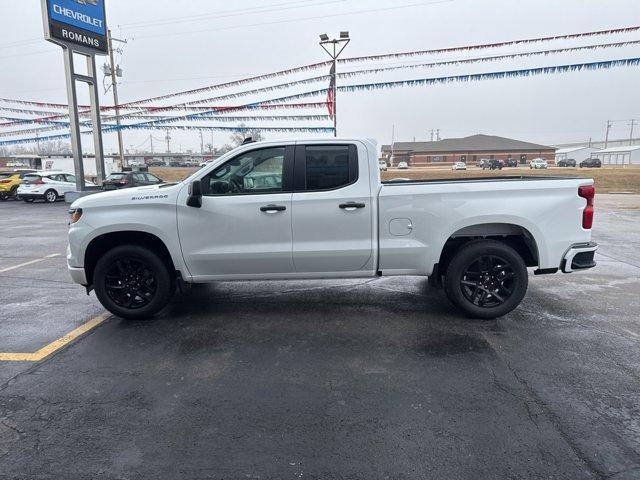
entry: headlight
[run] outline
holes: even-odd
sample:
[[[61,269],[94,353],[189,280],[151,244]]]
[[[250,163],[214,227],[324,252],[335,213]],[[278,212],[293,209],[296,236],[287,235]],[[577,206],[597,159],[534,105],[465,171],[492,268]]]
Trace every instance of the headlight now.
[[[70,213],[70,218],[69,225],[73,224],[80,220],[81,217],[83,212],[81,208],[73,208],[68,211],[69,215]]]

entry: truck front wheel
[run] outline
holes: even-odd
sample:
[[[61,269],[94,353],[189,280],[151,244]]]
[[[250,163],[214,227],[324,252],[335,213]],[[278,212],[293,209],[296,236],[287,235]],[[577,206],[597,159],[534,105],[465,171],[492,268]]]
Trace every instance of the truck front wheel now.
[[[166,306],[172,294],[172,280],[167,266],[159,256],[146,248],[136,245],[123,245],[111,249],[99,259],[95,267],[93,278],[94,288],[97,296],[102,305],[113,314],[126,319],[137,319],[150,317]]]
[[[492,319],[505,315],[517,307],[525,295],[528,284],[528,276],[526,266],[520,255],[511,247],[501,242],[493,240],[475,240],[463,245],[450,262],[446,270],[445,285],[445,291],[451,302],[459,308],[468,316],[473,318]]]

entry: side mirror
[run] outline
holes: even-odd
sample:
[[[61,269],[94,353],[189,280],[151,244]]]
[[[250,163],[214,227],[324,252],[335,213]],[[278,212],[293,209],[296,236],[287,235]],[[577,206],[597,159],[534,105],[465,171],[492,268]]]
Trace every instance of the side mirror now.
[[[187,201],[187,206],[197,208],[201,208],[202,204],[202,186],[200,180],[194,180],[189,186],[189,195]]]

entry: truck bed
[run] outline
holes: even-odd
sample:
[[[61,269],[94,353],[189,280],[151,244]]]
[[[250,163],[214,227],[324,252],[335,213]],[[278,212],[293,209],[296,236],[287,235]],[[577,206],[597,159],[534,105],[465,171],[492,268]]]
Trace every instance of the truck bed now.
[[[533,176],[513,175],[475,178],[460,178],[428,180],[406,180],[386,181],[379,187],[379,222],[380,264],[383,271],[390,269],[409,270],[419,262],[428,273],[434,264],[438,263],[441,250],[447,239],[479,224],[498,231],[516,226],[535,242],[540,269],[558,268],[566,250],[571,244],[590,241],[590,231],[582,228],[582,215],[586,201],[578,196],[578,187],[593,184],[593,179],[562,176]],[[399,227],[391,232],[390,225]]]

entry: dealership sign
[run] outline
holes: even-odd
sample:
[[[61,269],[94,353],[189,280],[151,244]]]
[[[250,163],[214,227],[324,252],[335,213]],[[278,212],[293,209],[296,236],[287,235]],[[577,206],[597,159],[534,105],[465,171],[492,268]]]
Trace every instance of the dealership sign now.
[[[97,54],[104,54],[108,52],[106,19],[105,10],[105,0],[42,0],[45,34],[46,39],[55,43],[75,49]]]

